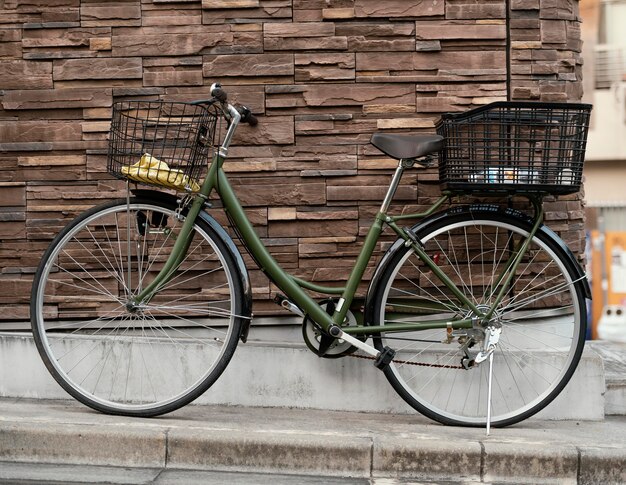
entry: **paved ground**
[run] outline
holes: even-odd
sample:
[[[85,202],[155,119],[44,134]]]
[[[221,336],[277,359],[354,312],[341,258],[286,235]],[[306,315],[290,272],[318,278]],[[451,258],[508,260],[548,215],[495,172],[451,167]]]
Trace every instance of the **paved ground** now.
[[[108,416],[96,413],[73,401],[37,401],[2,399],[0,403],[0,482],[9,483],[53,483],[52,470],[63,472],[63,467],[80,465],[85,471],[80,476],[90,477],[87,483],[98,483],[98,476],[111,476],[110,483],[271,483],[275,485],[302,483],[352,484],[441,483],[448,481],[459,483],[496,483],[506,481],[516,483],[626,483],[626,417],[614,417],[601,422],[540,421],[532,420],[504,429],[494,429],[488,438],[483,430],[446,427],[435,424],[418,415],[392,415],[267,408],[190,406],[161,418],[142,419]],[[231,476],[217,472],[247,472]],[[306,480],[292,475],[305,475]]]
[[[0,467],[6,479],[0,478],[0,485],[91,485],[95,484],[104,485],[113,483],[123,485],[147,484],[152,485],[188,485],[192,484],[213,485],[233,484],[238,485],[257,485],[261,484],[282,485],[467,485],[476,482],[440,481],[419,481],[388,478],[351,478],[272,474],[174,469],[136,469],[93,466],[37,464],[23,463],[0,463]]]

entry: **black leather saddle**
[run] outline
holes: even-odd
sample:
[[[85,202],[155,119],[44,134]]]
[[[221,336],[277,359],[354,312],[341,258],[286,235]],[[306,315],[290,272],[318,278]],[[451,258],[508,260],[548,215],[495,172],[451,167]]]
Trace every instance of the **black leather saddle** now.
[[[403,135],[375,133],[370,140],[373,145],[387,155],[397,160],[404,159],[414,159],[422,157],[434,152],[439,151],[443,148],[443,137],[438,135]]]

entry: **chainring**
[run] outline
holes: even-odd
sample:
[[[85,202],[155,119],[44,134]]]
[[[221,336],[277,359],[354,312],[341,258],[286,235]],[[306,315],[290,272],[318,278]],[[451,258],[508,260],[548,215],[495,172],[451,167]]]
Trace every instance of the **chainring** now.
[[[320,353],[320,347],[324,334],[322,329],[307,316],[303,319],[302,330],[303,338],[307,346],[312,352],[321,357],[333,359],[334,358],[339,358],[352,353],[357,349],[347,342],[340,339],[334,339],[330,346],[322,356]],[[352,312],[348,310],[344,324],[341,326],[356,326],[357,322],[356,318]],[[328,307],[331,301],[325,300],[320,303],[321,308],[328,312]]]

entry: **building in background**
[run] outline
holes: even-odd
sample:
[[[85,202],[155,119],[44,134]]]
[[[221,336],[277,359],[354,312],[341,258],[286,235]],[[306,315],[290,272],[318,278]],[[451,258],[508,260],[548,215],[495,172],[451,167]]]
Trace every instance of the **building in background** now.
[[[584,100],[594,104],[591,127],[588,139],[585,190],[587,205],[587,226],[590,232],[591,252],[591,272],[594,297],[593,308],[594,336],[598,336],[597,328],[601,319],[612,321],[615,326],[622,321],[626,335],[626,315],[618,306],[626,307],[626,27],[626,0],[582,0],[581,5],[581,15],[583,19],[582,36],[585,43],[584,56],[586,60],[584,80],[585,96]]]
[[[0,1],[0,276],[0,330],[14,325],[28,326],[30,290],[35,267],[54,235],[78,213],[103,200],[126,195],[124,184],[106,174],[107,137],[112,103],[129,99],[205,100],[211,83],[220,80],[233,100],[251,107],[261,119],[257,128],[242,127],[229,152],[228,171],[257,231],[278,261],[297,276],[326,286],[343,285],[396,165],[368,144],[372,133],[433,132],[442,112],[459,112],[497,100],[579,101],[582,93],[581,27],[578,0],[126,0],[30,0],[26,2]],[[581,194],[571,194],[546,203],[546,221],[578,255],[583,251],[585,235]],[[436,169],[417,169],[405,174],[395,199],[397,210],[420,211],[440,195]],[[282,310],[270,300],[275,290],[261,271],[249,265],[257,316],[273,317]],[[374,268],[370,267],[359,291],[364,295]]]

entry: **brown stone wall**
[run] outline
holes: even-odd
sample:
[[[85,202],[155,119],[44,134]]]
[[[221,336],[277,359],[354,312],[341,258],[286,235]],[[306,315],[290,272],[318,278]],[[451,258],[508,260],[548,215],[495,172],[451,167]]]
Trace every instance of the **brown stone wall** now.
[[[581,96],[580,32],[577,0],[127,0],[101,1],[83,0],[0,0],[0,306],[0,319],[27,319],[30,285],[35,266],[54,234],[79,211],[118,194],[120,186],[105,173],[105,148],[112,102],[127,98],[192,100],[207,97],[209,84],[220,80],[234,100],[251,106],[261,119],[257,129],[242,128],[228,164],[232,179],[259,232],[278,260],[298,275],[328,285],[344,280],[386,188],[394,163],[367,144],[372,132],[432,132],[440,114],[503,99],[578,100]],[[435,170],[416,169],[405,176],[396,198],[398,211],[422,208],[438,195]],[[583,232],[581,202],[578,195],[551,203],[547,220],[580,252]],[[257,270],[251,271],[259,315],[276,309],[264,300],[272,292],[269,283]]]

